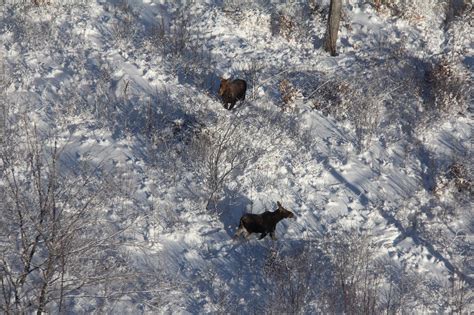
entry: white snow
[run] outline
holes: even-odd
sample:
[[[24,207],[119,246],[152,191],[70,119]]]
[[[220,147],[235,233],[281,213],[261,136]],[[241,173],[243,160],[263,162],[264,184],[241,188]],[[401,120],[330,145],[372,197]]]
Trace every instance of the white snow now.
[[[173,1],[127,1],[131,12],[120,6],[121,1],[93,1],[76,8],[54,4],[21,9],[19,5],[3,13],[0,52],[8,80],[2,89],[10,124],[16,124],[24,113],[42,132],[56,135],[67,161],[65,167],[74,170],[87,162],[112,178],[115,186],[123,192],[122,201],[113,201],[104,211],[104,217],[119,227],[131,226],[120,236],[130,269],[140,273],[141,281],[155,283],[156,293],[124,293],[119,301],[99,308],[99,299],[82,298],[69,305],[68,313],[98,312],[138,314],[168,313],[179,314],[258,312],[265,301],[268,279],[262,271],[272,251],[291,256],[312,242],[322,244],[324,237],[344,231],[356,231],[371,237],[374,257],[405,272],[418,274],[424,281],[445,285],[455,272],[465,275],[472,299],[472,267],[461,262],[472,257],[472,212],[450,195],[436,200],[430,186],[436,172],[447,168],[454,157],[464,156],[463,162],[472,170],[471,116],[454,115],[423,130],[401,131],[419,121],[408,111],[418,106],[409,91],[395,90],[386,99],[407,99],[405,115],[398,109],[390,108],[369,145],[359,147],[356,128],[350,121],[338,119],[313,108],[312,99],[323,98],[318,90],[328,80],[338,78],[363,89],[371,86],[380,96],[404,78],[404,64],[416,69],[430,57],[445,51],[447,45],[438,6],[434,5],[412,20],[377,11],[363,1],[352,0],[345,4],[337,57],[330,57],[321,47],[326,23],[318,12],[306,21],[297,21],[302,35],[290,40],[271,31],[273,5],[252,11],[252,4],[242,5],[240,12],[224,12],[229,1],[199,1],[186,6],[184,21],[191,25],[183,54],[164,53],[158,42],[170,45],[181,38],[167,28],[170,38],[149,42],[147,35],[163,16],[165,23],[180,23],[175,12],[185,6]],[[206,166],[202,152],[210,145],[199,137],[218,127],[237,125],[236,137],[243,143],[242,155],[252,155],[247,164],[232,171],[217,195],[217,202],[208,205]],[[242,213],[274,211],[277,200],[296,214],[297,220],[284,220],[276,226],[277,241],[252,237],[247,241],[232,241]],[[220,76],[244,78],[248,83],[247,100],[233,111],[225,110],[216,95]],[[293,110],[284,111],[277,84],[286,77],[302,92]],[[412,312],[450,312],[451,306],[425,302],[415,297],[411,300]],[[399,76],[385,80],[377,73],[394,58],[394,49],[408,59],[393,64]],[[314,313],[325,308],[315,300],[307,300],[300,313]],[[465,41],[458,43],[472,63],[473,46]],[[443,206],[453,206],[456,212],[447,217],[440,218]],[[134,21],[124,29],[117,27],[129,13]],[[407,124],[397,123],[394,112],[401,117],[414,118]],[[39,22],[48,24],[50,35],[37,29]],[[433,285],[433,298],[441,294],[441,288]],[[52,302],[49,311],[54,314],[58,311]],[[456,231],[464,231],[464,237],[456,238]],[[454,245],[467,250],[460,253]],[[78,290],[73,294],[88,295]]]

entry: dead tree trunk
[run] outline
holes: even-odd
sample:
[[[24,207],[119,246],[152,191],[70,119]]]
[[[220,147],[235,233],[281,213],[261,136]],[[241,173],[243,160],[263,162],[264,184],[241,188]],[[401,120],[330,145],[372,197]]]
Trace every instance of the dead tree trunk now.
[[[342,0],[331,0],[329,14],[328,19],[328,23],[325,42],[325,50],[331,54],[332,57],[337,55],[336,51],[336,47],[337,37],[339,26],[341,15],[342,4]]]

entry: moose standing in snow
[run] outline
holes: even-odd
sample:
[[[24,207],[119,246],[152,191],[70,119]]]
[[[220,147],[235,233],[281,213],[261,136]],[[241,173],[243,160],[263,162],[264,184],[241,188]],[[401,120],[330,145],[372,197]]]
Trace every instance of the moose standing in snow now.
[[[220,88],[218,93],[221,97],[223,101],[225,109],[231,110],[235,105],[238,100],[245,100],[245,95],[247,87],[246,81],[240,79],[236,79],[232,81],[228,79],[221,78]]]
[[[275,232],[276,226],[278,222],[285,218],[296,218],[296,216],[290,211],[284,208],[279,201],[277,203],[278,209],[273,212],[266,211],[261,214],[246,214],[241,217],[239,227],[234,237],[236,240],[242,233],[247,240],[249,235],[253,233],[261,233],[259,240],[263,239],[269,232],[272,239],[276,240]]]

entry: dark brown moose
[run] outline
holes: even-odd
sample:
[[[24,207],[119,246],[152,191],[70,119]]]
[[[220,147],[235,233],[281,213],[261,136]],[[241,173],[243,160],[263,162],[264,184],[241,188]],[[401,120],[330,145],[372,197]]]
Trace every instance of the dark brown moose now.
[[[274,241],[276,239],[275,232],[276,226],[278,222],[285,218],[296,218],[294,214],[283,207],[280,202],[277,202],[278,209],[273,212],[266,211],[261,214],[246,214],[241,217],[239,227],[234,237],[236,240],[242,233],[247,240],[251,233],[261,233],[259,239],[263,239],[268,233]]]
[[[221,78],[221,81],[219,91],[219,96],[221,96],[223,102],[226,109],[231,110],[235,105],[238,100],[245,100],[245,95],[247,87],[246,81],[240,79],[236,79],[232,81],[229,79],[225,79]]]

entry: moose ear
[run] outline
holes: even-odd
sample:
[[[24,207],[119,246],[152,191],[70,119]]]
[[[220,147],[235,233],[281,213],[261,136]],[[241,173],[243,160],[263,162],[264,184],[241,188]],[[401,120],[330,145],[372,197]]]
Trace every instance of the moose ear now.
[[[277,206],[280,207],[281,207],[281,204],[278,200],[277,202]]]

